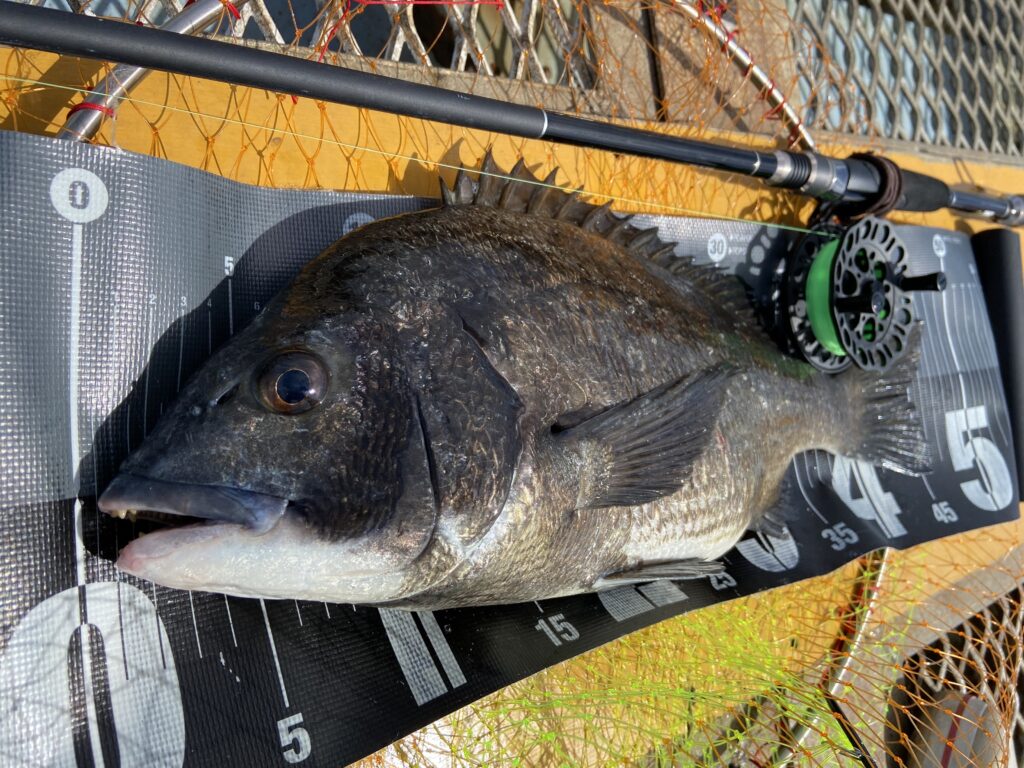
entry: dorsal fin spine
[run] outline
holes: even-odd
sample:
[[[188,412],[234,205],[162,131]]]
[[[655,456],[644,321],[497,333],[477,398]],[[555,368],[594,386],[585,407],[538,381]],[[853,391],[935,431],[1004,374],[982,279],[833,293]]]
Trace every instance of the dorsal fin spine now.
[[[630,216],[619,217],[612,212],[610,202],[600,205],[590,204],[580,197],[582,190],[564,191],[554,187],[557,169],[553,171],[541,182],[520,159],[508,174],[504,173],[488,149],[481,164],[478,180],[475,185],[463,169],[457,173],[454,191],[442,192],[446,205],[474,205],[542,216],[570,223],[627,249],[636,256],[645,258],[662,267],[714,298],[718,303],[736,310],[739,315],[751,317],[749,301],[740,282],[712,266],[698,265],[690,258],[675,255],[676,244],[661,241],[657,226],[642,230],[634,226]]]
[[[541,186],[535,188],[530,198],[527,209],[528,213],[532,213],[545,214],[546,205],[551,198],[555,195],[560,195],[565,193],[555,188],[555,181],[557,176],[558,170],[554,168],[543,181]]]

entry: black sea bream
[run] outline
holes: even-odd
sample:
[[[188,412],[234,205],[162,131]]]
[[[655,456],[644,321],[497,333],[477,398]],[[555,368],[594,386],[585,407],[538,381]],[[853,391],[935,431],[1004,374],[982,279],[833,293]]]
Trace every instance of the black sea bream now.
[[[254,322],[209,359],[99,501],[102,510],[119,516],[130,510],[203,518],[198,524],[171,526],[129,543],[117,561],[121,569],[167,586],[244,595],[431,608],[517,602],[570,594],[634,581],[705,576],[750,526],[777,526],[780,483],[792,456],[810,448],[851,455],[906,472],[924,471],[928,457],[915,410],[907,395],[916,357],[910,353],[883,378],[856,371],[832,378],[782,354],[753,319],[737,279],[675,257],[654,230],[640,231],[609,211],[535,181],[520,163],[512,173],[523,182],[501,179],[489,158],[478,183],[462,172],[440,208],[373,222],[345,236],[312,261]]]

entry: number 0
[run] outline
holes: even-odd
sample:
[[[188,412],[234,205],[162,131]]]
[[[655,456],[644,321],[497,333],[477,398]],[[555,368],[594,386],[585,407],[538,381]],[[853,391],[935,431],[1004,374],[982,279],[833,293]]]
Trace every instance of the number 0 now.
[[[301,762],[308,758],[311,753],[311,744],[309,735],[306,729],[298,726],[303,722],[303,716],[300,712],[296,714],[282,719],[277,722],[279,734],[280,745],[288,748],[282,753],[285,761],[292,764]]]

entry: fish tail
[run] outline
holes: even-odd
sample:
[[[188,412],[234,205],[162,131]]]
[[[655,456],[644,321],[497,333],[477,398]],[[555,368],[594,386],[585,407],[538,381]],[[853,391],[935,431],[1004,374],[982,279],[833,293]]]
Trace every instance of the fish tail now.
[[[911,390],[920,359],[920,326],[911,332],[908,351],[884,373],[855,369],[838,377],[836,381],[844,390],[841,396],[845,400],[842,411],[849,415],[842,447],[843,453],[904,474],[919,475],[929,473],[933,454],[924,434],[920,413],[912,400]]]

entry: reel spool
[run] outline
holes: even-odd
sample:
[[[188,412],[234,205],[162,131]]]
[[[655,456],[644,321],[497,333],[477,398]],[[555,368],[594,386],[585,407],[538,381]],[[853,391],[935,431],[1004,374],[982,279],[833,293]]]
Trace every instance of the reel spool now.
[[[813,365],[824,372],[837,373],[853,365],[866,370],[883,371],[906,352],[914,319],[912,299],[908,293],[918,290],[942,291],[947,281],[943,272],[914,277],[906,277],[907,261],[906,250],[890,222],[868,216],[837,238],[832,231],[817,232],[807,237],[797,246],[788,275],[786,297],[790,331],[798,351]]]

